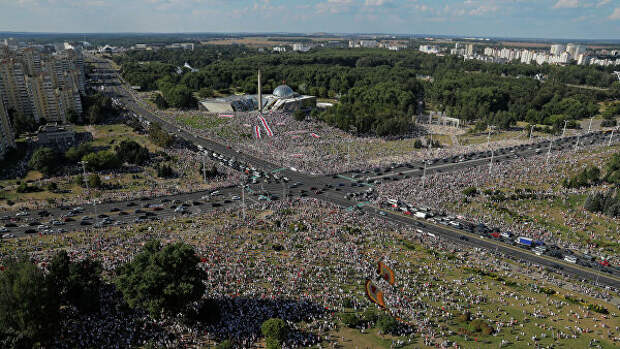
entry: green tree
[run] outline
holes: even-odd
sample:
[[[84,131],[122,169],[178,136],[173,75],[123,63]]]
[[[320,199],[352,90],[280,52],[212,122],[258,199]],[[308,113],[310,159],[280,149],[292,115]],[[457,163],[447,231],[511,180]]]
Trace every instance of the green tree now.
[[[156,93],[154,98],[153,99],[153,103],[161,110],[167,109],[169,106],[168,104],[162,95],[158,93]]]
[[[102,186],[102,182],[100,177],[99,175],[95,173],[91,173],[88,177],[88,184],[90,188],[99,188]]]
[[[45,346],[56,336],[60,322],[60,309],[57,295],[53,286],[47,279],[43,271],[31,262],[26,260],[11,260],[5,263],[5,270],[0,272],[0,346],[7,348],[27,348]]]
[[[57,296],[63,304],[70,304],[75,306],[79,311],[86,312],[94,312],[99,309],[100,299],[99,291],[102,285],[102,281],[101,276],[102,268],[99,262],[89,258],[76,262],[71,261],[66,251],[61,251],[54,256],[48,268],[49,272],[48,279],[54,286]]]
[[[162,147],[166,148],[171,146],[174,142],[174,137],[170,135],[165,131],[161,127],[158,123],[154,123],[149,127],[148,132],[149,138],[156,144]]]
[[[272,318],[265,321],[261,326],[261,333],[268,339],[273,339],[277,340],[281,344],[286,340],[288,333],[288,328],[286,324],[282,319],[276,318]]]
[[[197,266],[200,261],[193,248],[189,245],[182,243],[171,244],[163,247],[159,241],[153,240],[145,244],[142,252],[135,256],[134,260],[120,267],[115,282],[130,307],[146,309],[152,316],[157,317],[163,313],[175,314],[186,309],[187,305],[200,299],[204,293],[205,287],[204,283],[205,273]]]
[[[38,125],[33,116],[27,115],[23,115],[14,113],[13,122],[13,126],[16,134],[18,135],[29,132],[33,132],[37,130]]]
[[[149,152],[147,148],[143,147],[135,141],[122,141],[115,149],[118,157],[120,161],[133,164],[140,165],[144,164],[149,158]]]
[[[91,171],[103,170],[108,169],[115,169],[121,167],[122,164],[116,153],[109,151],[100,151],[96,153],[91,153],[84,156],[81,160],[86,162],[86,168]]]
[[[70,109],[67,111],[66,120],[69,122],[75,124],[79,124],[82,122],[81,117],[74,109]]]
[[[230,340],[225,340],[217,344],[216,349],[232,349],[233,347],[233,346]]]
[[[95,151],[90,143],[83,143],[78,146],[70,147],[65,153],[65,158],[72,163],[76,163],[80,161],[86,155]]]
[[[60,164],[59,157],[55,150],[50,148],[44,147],[36,150],[32,156],[29,162],[29,166],[33,169],[39,171],[46,176],[50,176],[55,173],[59,168]]]

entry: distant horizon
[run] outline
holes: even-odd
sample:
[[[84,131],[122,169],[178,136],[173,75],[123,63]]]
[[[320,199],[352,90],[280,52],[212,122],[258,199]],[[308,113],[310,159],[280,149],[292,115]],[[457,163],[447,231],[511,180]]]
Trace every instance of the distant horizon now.
[[[233,32],[140,32],[136,31],[120,32],[60,32],[49,31],[45,32],[29,31],[0,31],[1,38],[7,35],[11,35],[29,37],[35,37],[38,35],[54,35],[59,36],[63,35],[76,36],[83,35],[87,36],[91,35],[104,36],[108,35],[112,36],[117,35],[143,36],[150,35],[165,35],[169,36],[180,35],[221,35],[242,36],[247,35],[258,36],[262,35],[285,36],[306,36],[310,37],[325,36],[332,36],[336,37],[341,36],[353,37],[372,36],[396,36],[402,39],[410,38],[417,39],[429,37],[438,38],[473,39],[471,40],[489,39],[495,41],[529,41],[542,42],[553,41],[568,42],[572,41],[579,42],[592,42],[601,43],[620,44],[620,39],[571,38],[549,37],[516,37],[495,36],[473,35],[451,34],[442,34],[424,33],[416,34],[396,33],[332,32],[268,32],[249,32],[245,31]]]
[[[620,1],[614,0],[364,0],[122,0],[0,0],[0,30],[10,32],[56,33],[281,33],[393,33],[397,35],[413,35],[410,33],[434,33],[445,36],[547,39],[598,40],[620,40]]]

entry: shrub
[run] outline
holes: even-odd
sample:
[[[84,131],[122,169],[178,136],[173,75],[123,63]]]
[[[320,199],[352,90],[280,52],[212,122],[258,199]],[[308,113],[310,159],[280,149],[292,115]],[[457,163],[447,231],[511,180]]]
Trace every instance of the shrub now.
[[[233,347],[232,342],[229,340],[225,340],[217,344],[216,349],[232,349]]]
[[[274,339],[281,343],[285,340],[288,334],[288,329],[285,323],[282,319],[276,318],[272,318],[265,321],[261,326],[261,333],[268,339]]]
[[[377,321],[378,320],[378,316],[375,310],[371,308],[367,308],[362,314],[361,317],[361,321],[365,322],[366,323],[373,323]]]
[[[394,317],[387,315],[381,315],[378,320],[376,325],[380,328],[383,333],[388,334],[396,334],[398,327],[398,323]]]
[[[342,313],[340,316],[342,323],[346,326],[350,328],[355,328],[360,324],[360,320],[359,319],[355,313]]]

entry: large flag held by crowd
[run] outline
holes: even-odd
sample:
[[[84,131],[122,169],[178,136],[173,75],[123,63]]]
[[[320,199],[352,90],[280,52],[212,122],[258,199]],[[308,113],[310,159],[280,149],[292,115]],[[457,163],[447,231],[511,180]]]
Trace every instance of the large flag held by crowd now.
[[[264,127],[268,137],[273,137],[273,133],[269,125],[264,117],[260,116],[259,117],[259,118],[263,126]]]
[[[387,266],[386,264],[381,261],[378,262],[378,267],[377,271],[380,276],[391,285],[394,285],[395,281],[395,275],[392,269]]]
[[[260,128],[259,126],[255,126],[254,131],[255,131],[255,135],[257,139],[261,139],[261,133]]]
[[[367,280],[366,283],[366,294],[369,299],[378,305],[384,308],[386,308],[386,306],[383,297],[383,292],[377,288],[378,287],[371,282],[373,281]]]

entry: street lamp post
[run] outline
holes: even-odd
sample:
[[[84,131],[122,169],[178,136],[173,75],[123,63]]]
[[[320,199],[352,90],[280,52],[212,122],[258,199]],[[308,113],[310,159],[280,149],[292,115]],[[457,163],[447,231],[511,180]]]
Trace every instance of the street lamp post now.
[[[563,138],[565,135],[565,133],[568,121],[566,120],[564,120],[564,125],[562,135]]]
[[[426,171],[427,163],[425,159],[424,161],[424,166],[422,180],[422,188],[426,187],[425,186],[425,181]]]
[[[550,155],[550,154],[552,147],[553,140],[551,137],[549,144],[549,148],[547,153],[546,162],[546,166],[548,166]]]
[[[85,165],[88,163],[85,161],[80,161],[81,166],[82,164],[83,172],[83,178],[86,185],[87,190],[89,193],[90,195],[90,190],[87,177],[86,176],[86,170]],[[98,216],[96,203],[96,199],[93,195],[93,205],[95,213],[95,223],[97,220]]]

